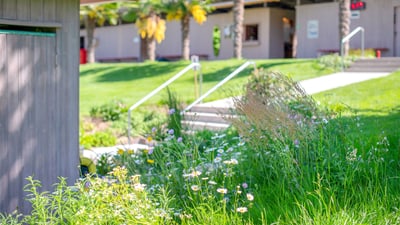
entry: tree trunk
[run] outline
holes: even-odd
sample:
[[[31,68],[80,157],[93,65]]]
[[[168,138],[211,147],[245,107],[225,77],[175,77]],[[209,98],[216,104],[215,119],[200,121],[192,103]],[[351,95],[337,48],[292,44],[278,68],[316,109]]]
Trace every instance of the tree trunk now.
[[[182,59],[185,60],[189,60],[190,56],[190,41],[189,37],[190,21],[190,17],[188,14],[181,19],[182,45]]]
[[[233,33],[234,37],[233,43],[234,49],[234,58],[239,59],[243,58],[242,57],[242,38],[243,28],[244,8],[244,0],[234,0],[234,6],[233,11],[234,19],[233,17],[234,23]]]
[[[91,18],[87,16],[85,19],[85,25],[87,36],[87,63],[94,63],[95,61],[95,50],[96,44],[94,40],[94,34],[96,23],[95,19],[91,19]]]
[[[147,43],[147,39],[145,38],[140,37],[140,52],[139,61],[142,62],[143,62],[148,59]]]
[[[148,60],[153,61],[155,61],[156,57],[155,50],[156,52],[156,42],[154,37],[150,37],[152,38],[147,38],[147,52]]]
[[[350,33],[350,14],[351,16],[350,9],[350,0],[340,0],[339,3],[339,16],[340,36],[340,47],[341,45],[341,40]],[[343,53],[341,53],[345,56],[348,56],[349,48],[349,42],[345,42],[343,46]]]

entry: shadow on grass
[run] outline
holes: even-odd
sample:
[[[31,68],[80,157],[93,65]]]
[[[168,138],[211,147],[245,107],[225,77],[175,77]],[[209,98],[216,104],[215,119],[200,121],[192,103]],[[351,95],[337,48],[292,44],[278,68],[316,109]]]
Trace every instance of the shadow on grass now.
[[[166,75],[172,73],[171,76],[177,73],[186,66],[190,64],[186,62],[180,61],[178,62],[168,62],[170,63],[162,62],[147,63],[127,64],[122,64],[119,66],[116,64],[107,64],[99,68],[97,67],[94,69],[89,69],[83,72],[81,72],[81,76],[85,76],[90,75],[96,73],[100,73],[96,78],[96,82],[111,82],[130,81],[158,76]]]
[[[354,115],[350,116],[346,116],[340,117],[340,123],[348,127],[348,135],[354,138],[354,145],[358,145],[359,147],[374,146],[377,142],[381,141],[385,136],[390,144],[390,149],[397,152],[395,154],[398,159],[399,155],[398,153],[400,146],[400,105],[394,107],[390,110],[378,110],[374,109],[356,110],[358,113]],[[354,126],[348,126],[352,124]]]
[[[215,70],[211,72],[207,72],[205,73],[203,78],[203,82],[214,82],[223,80],[226,77],[233,72],[243,64],[241,63],[236,65],[229,66],[225,66],[223,69],[217,70]],[[307,63],[308,61],[289,60],[285,61],[280,60],[279,62],[265,63],[256,62],[256,64],[257,68],[261,68],[265,70],[272,70],[276,67],[293,64]],[[232,80],[240,78],[249,76],[253,71],[253,67],[252,66],[248,66],[245,70],[242,71],[233,78]]]
[[[113,69],[114,68],[110,66],[108,67],[97,67],[90,69],[84,70],[86,71],[81,71],[80,74],[81,77],[86,76],[93,74],[104,72],[103,73],[105,72]]]
[[[171,77],[190,64],[190,62],[184,61],[178,61],[174,62],[152,62],[128,64],[124,63],[118,64],[102,64],[93,68],[89,68],[80,72],[80,77],[92,75],[96,76],[95,80],[98,82],[110,82],[131,81],[145,78],[149,78],[157,76],[170,75]],[[220,81],[242,65],[239,61],[238,63],[225,66],[221,69],[217,69],[207,68],[203,68],[203,82],[213,82]],[[286,65],[304,63],[309,61],[289,60],[284,61],[280,60],[278,62],[264,63],[256,62],[256,67],[267,70]],[[250,66],[233,78],[235,79],[249,76],[253,70],[252,66]]]

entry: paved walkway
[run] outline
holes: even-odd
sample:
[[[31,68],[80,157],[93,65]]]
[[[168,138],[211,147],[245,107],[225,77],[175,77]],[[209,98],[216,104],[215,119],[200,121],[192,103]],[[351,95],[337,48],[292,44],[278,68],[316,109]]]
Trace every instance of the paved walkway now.
[[[391,73],[381,72],[342,72],[332,74],[307,80],[299,82],[300,84],[308,94],[313,94],[332,89],[368,80],[383,77],[388,75]]]
[[[329,75],[323,76],[302,81],[299,82],[300,84],[309,95],[313,94],[328,90],[337,88],[356,83],[372,79],[388,76],[391,73],[381,72],[340,72]],[[229,98],[206,103],[200,104],[201,106],[216,107],[216,108],[221,107],[227,107],[232,108],[234,104],[232,98]]]

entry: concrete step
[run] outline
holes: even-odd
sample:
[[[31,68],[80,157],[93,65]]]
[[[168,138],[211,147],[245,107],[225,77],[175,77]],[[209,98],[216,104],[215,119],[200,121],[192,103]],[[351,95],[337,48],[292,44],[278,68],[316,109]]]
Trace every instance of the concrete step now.
[[[218,114],[214,113],[196,112],[188,112],[184,113],[184,120],[187,121],[200,121],[207,122],[222,123],[226,123],[226,118],[229,117],[234,117],[234,115],[230,114]]]
[[[370,59],[361,59],[357,60],[350,65],[351,66],[344,71],[348,72],[393,72],[399,69],[400,67],[400,58],[396,57],[384,57],[386,58]]]
[[[206,113],[223,114],[231,114],[233,113],[231,108],[230,107],[230,106],[221,105],[219,106],[209,106],[205,104],[203,105],[197,105],[191,108],[190,112],[199,113]]]
[[[355,66],[351,66],[351,67],[346,69],[345,71],[348,72],[388,72],[390,73],[395,71],[398,70],[399,67],[373,67]]]
[[[235,117],[234,113],[232,109],[233,105],[231,100],[222,100],[216,101],[209,103],[204,103],[194,106],[189,112],[185,112],[182,123],[183,128],[187,130],[202,130],[206,129],[215,131],[219,131],[227,128],[230,126],[230,122],[226,120],[229,118]]]
[[[226,129],[231,125],[227,123],[218,123],[210,122],[192,121],[182,121],[182,126],[187,129],[184,130],[188,130],[191,131],[206,130],[204,129],[215,131],[220,131]]]

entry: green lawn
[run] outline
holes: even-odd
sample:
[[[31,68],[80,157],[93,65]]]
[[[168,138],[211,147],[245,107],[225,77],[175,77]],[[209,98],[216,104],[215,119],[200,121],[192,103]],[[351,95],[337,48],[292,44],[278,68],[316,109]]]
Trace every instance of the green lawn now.
[[[345,119],[358,121],[359,127],[353,130],[353,135],[360,136],[360,141],[367,145],[374,142],[383,136],[387,136],[396,147],[399,143],[400,125],[400,90],[399,86],[400,80],[400,71],[392,74],[387,77],[371,80],[327,91],[312,96],[323,105],[327,105],[330,108],[338,111],[342,111]]]
[[[114,99],[121,100],[130,106],[149,93],[181,70],[190,63],[179,60],[178,62],[161,62],[98,64],[84,65],[80,67],[80,111],[81,115],[87,115],[91,107],[100,105],[108,102]],[[255,61],[258,68],[264,68],[268,70],[275,70],[280,71],[290,76],[296,81],[319,76],[331,73],[333,71],[318,64],[316,60],[310,59],[275,59],[271,60],[257,60]],[[246,61],[230,60],[222,61],[201,61],[201,71],[204,76],[203,93],[212,87]],[[219,90],[205,100],[207,101],[214,100],[241,93],[242,87],[251,71],[251,66],[247,69],[239,74]],[[172,84],[171,85],[172,89],[176,91],[183,102],[190,103],[195,99],[194,94],[194,74],[191,70]],[[150,99],[147,104],[158,104],[165,97],[165,91],[162,92]]]

